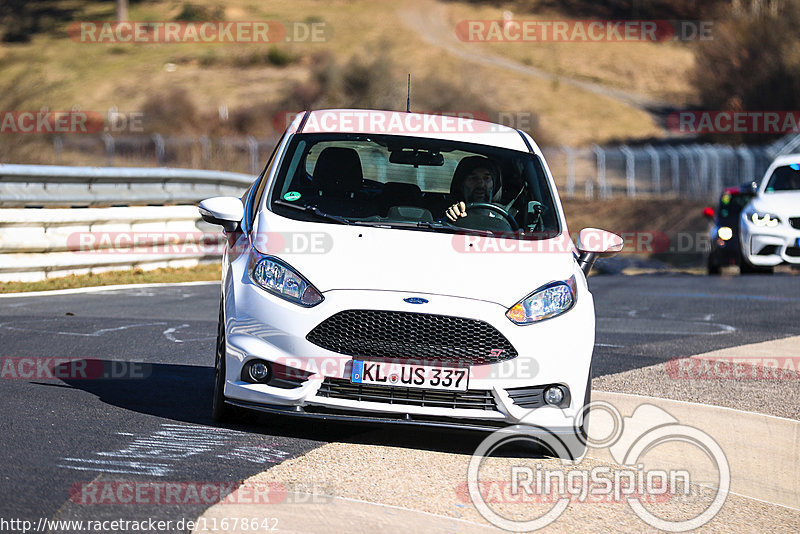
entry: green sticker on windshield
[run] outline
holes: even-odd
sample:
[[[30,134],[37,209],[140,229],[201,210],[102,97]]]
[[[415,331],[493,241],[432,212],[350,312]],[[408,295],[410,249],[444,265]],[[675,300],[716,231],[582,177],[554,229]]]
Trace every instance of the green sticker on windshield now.
[[[299,192],[291,191],[289,192],[288,192],[283,196],[284,200],[292,202],[297,200],[300,199],[301,195]]]

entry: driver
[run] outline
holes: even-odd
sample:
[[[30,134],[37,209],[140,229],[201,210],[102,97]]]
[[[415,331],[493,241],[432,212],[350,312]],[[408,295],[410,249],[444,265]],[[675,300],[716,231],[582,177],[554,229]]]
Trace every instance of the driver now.
[[[451,186],[451,196],[456,202],[446,210],[445,216],[452,222],[456,222],[458,217],[467,217],[466,204],[475,202],[490,203],[499,186],[499,170],[491,159],[481,156],[470,156],[462,159],[455,170]]]

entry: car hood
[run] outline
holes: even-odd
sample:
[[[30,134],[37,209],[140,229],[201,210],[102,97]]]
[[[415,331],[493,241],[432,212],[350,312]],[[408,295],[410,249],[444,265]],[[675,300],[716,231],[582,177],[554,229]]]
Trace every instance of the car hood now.
[[[415,230],[395,229],[306,222],[288,219],[269,213],[258,216],[251,238],[260,252],[280,257],[323,292],[334,290],[381,290],[454,296],[493,302],[508,308],[539,287],[553,281],[568,279],[575,272],[574,247],[566,231],[552,240],[520,241]]]
[[[767,212],[777,215],[790,216],[800,216],[800,191],[789,191],[783,192],[764,193],[755,198],[751,204],[752,207],[760,211]]]

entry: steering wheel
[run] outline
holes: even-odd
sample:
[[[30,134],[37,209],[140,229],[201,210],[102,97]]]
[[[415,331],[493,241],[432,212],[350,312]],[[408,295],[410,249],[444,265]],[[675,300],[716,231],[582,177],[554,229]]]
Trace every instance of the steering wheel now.
[[[508,222],[511,227],[512,231],[517,231],[519,227],[515,219],[502,207],[491,203],[478,202],[466,203],[466,210],[469,214],[469,210],[473,208],[486,209],[494,212],[500,215]]]

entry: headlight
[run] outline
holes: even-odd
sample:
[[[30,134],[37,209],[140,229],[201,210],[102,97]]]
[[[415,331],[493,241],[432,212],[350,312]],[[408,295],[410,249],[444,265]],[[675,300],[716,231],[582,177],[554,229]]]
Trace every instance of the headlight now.
[[[718,232],[718,237],[723,240],[726,241],[731,239],[733,235],[732,229],[729,227],[723,226],[718,229],[717,234]]]
[[[319,304],[324,298],[313,285],[295,270],[279,259],[271,256],[262,256],[254,252],[251,256],[250,265],[251,279],[259,286],[272,294],[299,305],[309,307]]]
[[[509,309],[505,315],[515,324],[522,325],[529,324],[541,321],[560,315],[573,307],[576,301],[576,282],[574,275],[567,280],[550,283],[538,289]]]
[[[771,214],[754,211],[747,214],[749,219],[757,226],[766,227],[776,227],[779,223],[781,219]]]

